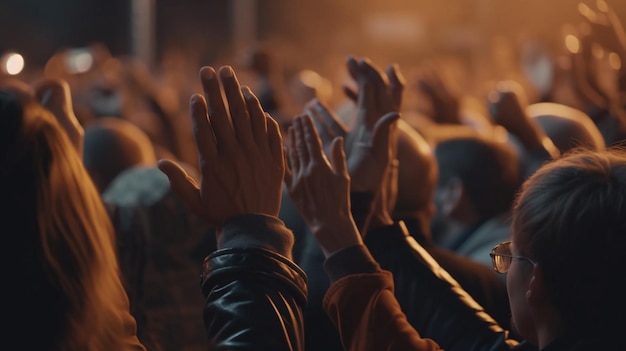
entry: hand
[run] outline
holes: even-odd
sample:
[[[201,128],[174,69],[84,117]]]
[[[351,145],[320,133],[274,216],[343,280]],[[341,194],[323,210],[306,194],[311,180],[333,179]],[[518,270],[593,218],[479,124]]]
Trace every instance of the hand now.
[[[84,128],[79,122],[73,110],[72,98],[69,85],[66,81],[59,79],[49,79],[40,83],[35,86],[35,94],[41,105],[45,108],[52,112],[55,117],[70,139],[81,159],[83,155],[84,133]]]
[[[366,192],[375,193],[379,191],[382,179],[389,164],[395,157],[396,152],[395,131],[396,122],[400,117],[399,112],[401,108],[402,94],[404,87],[404,81],[396,65],[390,65],[387,70],[387,74],[380,71],[366,57],[358,61],[351,56],[347,62],[348,71],[358,85],[357,99],[356,126],[345,136],[345,149],[348,156],[348,168],[351,178],[351,190],[355,192]]]
[[[503,81],[498,83],[495,89],[490,92],[488,98],[490,116],[495,123],[504,127],[508,132],[517,137],[525,148],[530,151],[541,150],[545,151],[554,159],[560,157],[560,152],[541,128],[532,120],[527,115],[525,111],[525,105],[520,100],[524,99],[520,86],[514,82]]]
[[[459,98],[452,93],[437,70],[432,68],[424,68],[417,74],[417,89],[430,99],[432,106],[432,119],[435,123],[442,124],[462,124],[460,116],[460,103]]]
[[[392,112],[383,116],[376,124],[373,131],[357,126],[354,131],[347,133],[345,127],[329,108],[318,100],[314,99],[307,104],[305,112],[312,117],[327,155],[331,155],[329,149],[333,140],[338,137],[348,138],[354,144],[351,148],[346,147],[348,171],[352,178],[351,190],[357,192],[366,192],[377,193],[386,167],[394,153],[390,149],[391,140],[393,136],[394,123],[400,116],[396,113]],[[356,137],[354,133],[361,133]]]
[[[217,227],[230,218],[246,214],[261,214],[277,216],[279,212],[283,177],[285,168],[281,134],[277,123],[268,114],[264,113],[256,96],[246,87],[241,88],[233,71],[228,65],[219,69],[219,79],[213,67],[203,67],[200,71],[200,77],[205,96],[197,94],[191,97],[190,109],[194,136],[199,158],[200,171],[202,178],[200,187],[178,164],[168,160],[159,161],[158,166],[169,178],[172,188],[191,211],[211,225]],[[228,112],[222,97],[222,89],[227,100]]]
[[[288,132],[288,155],[291,167],[286,173],[285,184],[290,197],[300,212],[319,244],[326,257],[337,251],[350,246],[361,244],[361,239],[351,214],[349,191],[350,183],[343,146],[343,139],[339,137],[334,139],[330,148],[330,163],[324,154],[321,140],[310,116],[296,116]]]

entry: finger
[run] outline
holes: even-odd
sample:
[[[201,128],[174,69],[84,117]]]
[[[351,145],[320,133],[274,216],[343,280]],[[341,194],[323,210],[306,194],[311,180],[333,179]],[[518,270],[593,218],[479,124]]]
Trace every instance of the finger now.
[[[222,66],[219,71],[219,77],[223,88],[235,133],[237,140],[243,145],[247,147],[254,147],[252,132],[249,115],[246,102],[243,96],[240,85],[238,81],[235,73],[230,66]]]
[[[376,106],[376,89],[373,83],[369,81],[364,81],[359,88],[359,108],[365,111],[377,111]],[[366,113],[361,117],[366,119],[356,122],[362,124],[366,126],[368,130],[371,130],[380,116],[374,113]]]
[[[402,75],[397,64],[391,64],[387,69],[387,75],[389,79],[389,84],[394,104],[396,108],[396,112],[400,111],[402,100],[402,96],[404,89],[406,85],[406,79]]]
[[[341,137],[337,137],[333,142],[331,148],[331,162],[333,170],[335,174],[348,175],[348,173],[346,161],[346,157],[343,144],[345,140]]]
[[[398,119],[399,119],[400,115],[396,112],[392,112],[384,115],[376,124],[374,128],[372,140],[372,148],[378,150],[388,149],[392,147],[390,144],[392,128],[394,128]]]
[[[325,124],[325,120],[321,113],[317,110],[312,102],[305,107],[305,114],[311,116],[316,127],[323,144],[326,145],[331,145],[332,141],[336,135],[331,131],[330,127]]]
[[[193,134],[198,153],[200,167],[203,167],[217,156],[217,149],[216,140],[211,123],[207,117],[207,109],[206,102],[203,96],[195,93],[190,100],[190,111]]]
[[[302,169],[303,168],[307,167],[310,162],[310,155],[309,155],[306,143],[303,122],[303,116],[297,116],[294,120],[293,126],[294,132],[294,143],[299,165]]]
[[[266,143],[267,124],[267,120],[264,112],[258,99],[252,92],[248,87],[243,87],[242,89],[247,108],[249,113],[250,123],[255,142],[258,145]]]
[[[362,58],[359,62],[359,67],[367,76],[367,78],[372,79],[375,84],[378,85],[387,86],[387,83],[385,75],[367,58]]]
[[[349,87],[345,85],[343,87],[343,91],[346,96],[349,99],[355,103],[358,101],[358,94],[356,91]]]
[[[355,80],[356,81],[358,81],[360,73],[360,70],[357,59],[351,55],[347,58],[346,64],[348,72],[351,78]]]
[[[296,148],[296,143],[295,128],[293,124],[288,129],[288,138],[289,142],[287,147],[289,162],[292,174],[298,174],[300,171],[300,164],[299,159]],[[294,121],[295,124],[295,118]]]
[[[323,147],[316,128],[311,117],[307,115],[304,115],[302,120],[303,122],[303,128],[306,145],[307,149],[310,159],[325,162],[329,164],[323,151]]]
[[[341,136],[345,136],[347,132],[347,128],[331,110],[329,107],[317,99],[313,99],[313,109],[318,112],[323,119],[323,123],[330,131],[333,137]]]
[[[171,188],[191,212],[197,215],[202,215],[202,202],[200,198],[199,188],[196,181],[187,174],[184,169],[174,162],[169,160],[159,160],[157,166],[168,178]]]
[[[292,183],[292,171],[289,159],[289,149],[288,147],[284,145],[283,147],[284,167],[285,171],[284,172],[284,181],[285,185],[289,188]]]
[[[212,67],[206,66],[201,68],[200,72],[201,82],[204,91],[210,122],[215,134],[215,139],[217,143],[218,151],[224,151],[226,152],[237,149],[236,137],[226,110],[220,86],[215,70]]]
[[[284,168],[283,141],[282,136],[279,125],[270,115],[266,113],[265,115],[267,122],[267,137],[269,148],[270,153],[273,159],[275,164],[281,166],[281,168]]]

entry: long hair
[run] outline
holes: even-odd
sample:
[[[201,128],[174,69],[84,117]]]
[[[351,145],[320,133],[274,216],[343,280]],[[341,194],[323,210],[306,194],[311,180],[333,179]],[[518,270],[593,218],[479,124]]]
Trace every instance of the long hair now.
[[[5,90],[0,93],[1,146],[5,155],[0,180],[6,217],[2,224],[18,230],[10,236],[9,241],[19,256],[10,288],[14,294],[9,316],[14,322],[11,337],[18,339],[21,345],[36,346],[40,349],[61,350],[123,350],[124,338],[133,343],[134,321],[128,313],[128,299],[121,283],[114,241],[114,232],[101,198],[83,166],[79,155],[53,115],[31,97]],[[27,332],[30,337],[22,337]]]

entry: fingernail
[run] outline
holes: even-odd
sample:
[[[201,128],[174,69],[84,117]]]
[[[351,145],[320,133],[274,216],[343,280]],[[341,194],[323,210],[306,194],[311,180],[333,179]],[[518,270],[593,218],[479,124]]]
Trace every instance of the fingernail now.
[[[220,72],[221,76],[224,77],[232,77],[234,76],[234,72],[232,68],[229,66],[223,66]]]
[[[250,98],[254,95],[253,94],[251,90],[248,86],[243,86],[242,85],[241,90],[245,98]]]
[[[212,79],[215,77],[215,73],[213,68],[206,66],[201,69],[201,77],[205,79]]]

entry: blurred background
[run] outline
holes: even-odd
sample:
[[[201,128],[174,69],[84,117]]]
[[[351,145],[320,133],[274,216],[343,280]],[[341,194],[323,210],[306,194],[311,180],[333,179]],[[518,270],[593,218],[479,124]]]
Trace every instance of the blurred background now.
[[[197,72],[202,65],[233,65],[243,83],[250,85],[258,95],[267,90],[267,82],[258,79],[259,75],[272,75],[273,92],[269,92],[266,108],[271,110],[277,99],[281,101],[281,112],[285,115],[295,114],[312,94],[322,95],[328,102],[337,105],[345,98],[340,87],[350,79],[344,67],[347,55],[367,56],[381,65],[398,62],[403,73],[410,76],[412,68],[431,64],[444,65],[452,87],[481,99],[495,81],[511,79],[537,90],[559,61],[559,57],[567,54],[568,35],[578,32],[586,8],[609,5],[622,22],[626,21],[626,1],[618,0],[585,3],[573,0],[446,0],[340,0],[61,0],[51,1],[29,0],[1,0],[0,17],[4,30],[0,31],[0,70],[28,82],[47,76],[63,77],[71,83],[78,116],[85,121],[98,116],[120,114],[131,115],[142,128],[161,138],[168,138],[168,125],[155,127],[150,115],[184,113],[189,95],[198,91]],[[147,94],[149,108],[121,102],[116,86],[139,88],[120,96]],[[619,69],[618,57],[599,47],[593,50],[599,62],[606,62],[609,74]],[[577,42],[570,40],[569,52]]]

